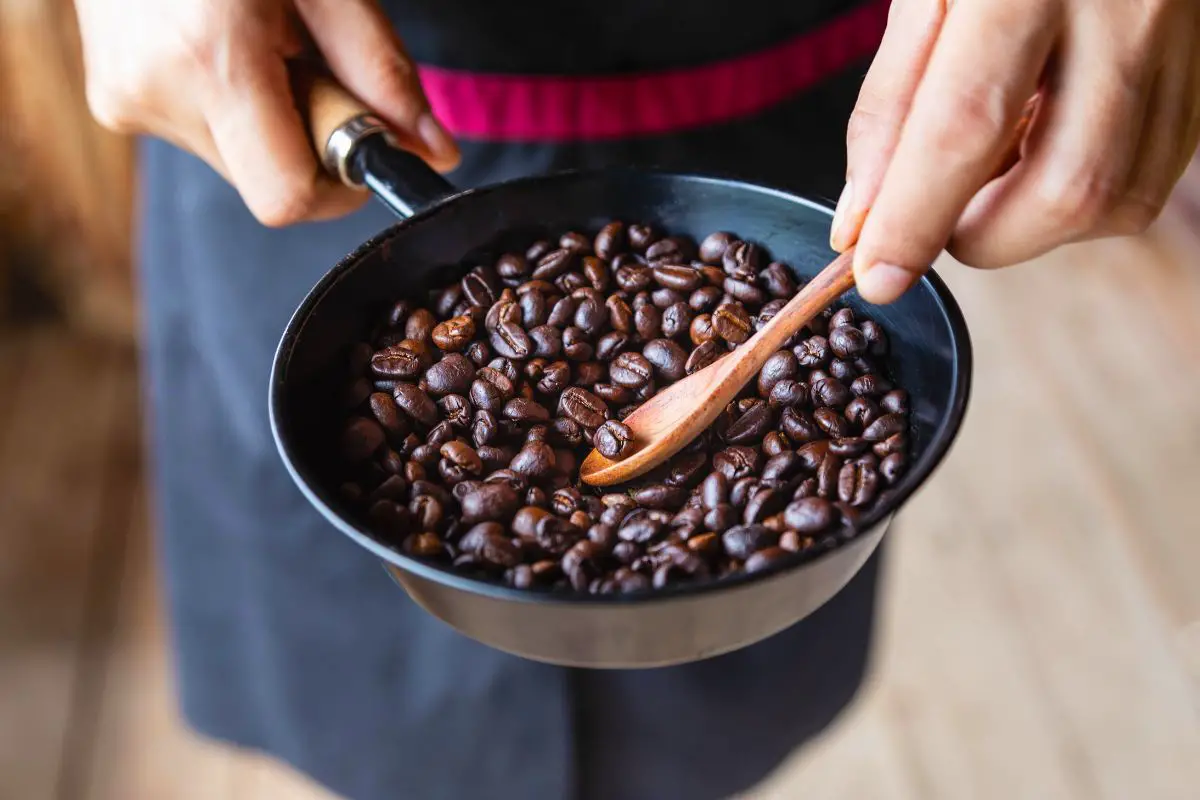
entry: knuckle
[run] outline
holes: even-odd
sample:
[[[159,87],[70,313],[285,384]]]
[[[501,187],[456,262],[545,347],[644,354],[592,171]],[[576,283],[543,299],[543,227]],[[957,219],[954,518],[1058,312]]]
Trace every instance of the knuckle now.
[[[281,228],[308,220],[313,214],[318,205],[319,193],[315,182],[306,178],[301,177],[282,181],[268,193],[250,203],[251,210],[255,217],[264,225],[271,228]]]
[[[1011,112],[1009,98],[1001,87],[981,85],[955,92],[953,97],[931,104],[927,125],[929,146],[948,156],[978,157],[982,153],[991,150],[995,142],[1006,135],[1009,122],[1015,115]]]
[[[864,93],[852,113],[848,121],[846,138],[848,147],[866,139],[884,123],[883,114],[877,110],[878,104],[870,97]]]
[[[1121,193],[1111,178],[1091,168],[1056,170],[1043,178],[1036,187],[1036,194],[1045,219],[1056,226],[1073,235],[1085,234],[1097,228],[1121,202]]]

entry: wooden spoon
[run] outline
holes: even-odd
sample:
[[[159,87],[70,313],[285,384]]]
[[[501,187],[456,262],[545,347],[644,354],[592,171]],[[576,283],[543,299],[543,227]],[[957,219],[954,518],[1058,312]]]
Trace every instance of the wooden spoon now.
[[[839,256],[808,283],[759,331],[743,344],[714,363],[673,384],[647,401],[623,421],[633,432],[633,453],[618,461],[612,461],[593,449],[581,466],[581,478],[586,483],[597,486],[610,486],[641,476],[677,453],[711,424],[749,381],[756,376],[767,359],[781,348],[790,337],[855,285],[852,270],[853,252],[852,248]]]

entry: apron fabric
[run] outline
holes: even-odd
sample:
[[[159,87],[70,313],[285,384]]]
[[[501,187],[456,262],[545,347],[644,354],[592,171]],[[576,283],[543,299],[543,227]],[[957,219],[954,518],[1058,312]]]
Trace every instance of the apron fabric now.
[[[208,736],[275,755],[350,800],[705,800],[725,797],[750,787],[843,711],[864,680],[872,628],[878,556],[830,603],[794,627],[742,651],[685,666],[643,671],[568,670],[521,660],[468,640],[420,610],[388,579],[378,560],[333,530],[300,496],[275,453],[267,421],[266,388],[274,348],[288,318],[305,293],[338,258],[395,220],[377,203],[339,221],[272,230],[258,225],[233,190],[202,162],[159,141],[143,142],[142,292],[145,304],[144,360],[155,510],[181,706],[188,724]],[[549,76],[561,94],[565,76],[664,70],[753,54],[844,19],[864,4],[727,0],[689,4],[682,19],[679,5],[622,0],[597,6],[554,3],[424,0],[392,4],[395,24],[443,94],[430,93],[436,107],[465,86],[466,71]],[[844,131],[865,67],[866,53],[799,93],[737,119],[651,135],[615,136],[578,126],[574,140],[517,140],[499,129],[494,140],[465,139],[463,164],[449,179],[462,187],[550,170],[617,163],[661,166],[738,176],[827,199],[837,196],[844,175]],[[533,131],[528,117],[495,124]]]

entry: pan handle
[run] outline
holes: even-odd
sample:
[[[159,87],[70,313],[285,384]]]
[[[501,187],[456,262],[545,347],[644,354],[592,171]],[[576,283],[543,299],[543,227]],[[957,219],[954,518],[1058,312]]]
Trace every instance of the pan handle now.
[[[296,98],[301,111],[306,117],[314,145],[326,170],[345,185],[358,189],[366,188],[401,218],[407,218],[457,192],[456,188],[417,156],[401,148],[383,121],[333,79],[304,70],[295,79]]]

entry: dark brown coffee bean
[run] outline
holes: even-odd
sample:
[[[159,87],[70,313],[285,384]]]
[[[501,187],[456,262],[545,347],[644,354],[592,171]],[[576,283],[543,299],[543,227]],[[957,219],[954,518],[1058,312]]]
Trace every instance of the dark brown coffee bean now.
[[[735,445],[718,452],[713,458],[713,467],[722,473],[728,480],[733,481],[751,474],[758,469],[760,461],[759,453],[754,449],[743,446]]]
[[[827,453],[817,469],[817,491],[819,496],[827,499],[836,498],[838,477],[842,463],[841,459],[831,453]]]
[[[558,403],[558,413],[573,420],[585,428],[594,429],[602,425],[607,417],[608,409],[606,403],[594,394],[577,386],[572,386],[563,391]]]
[[[739,560],[744,560],[748,558],[754,553],[764,548],[774,546],[778,540],[778,535],[764,526],[757,524],[732,526],[722,534],[721,539],[724,550],[729,557]]]
[[[559,248],[548,253],[538,259],[532,273],[533,279],[551,281],[571,269],[578,254],[572,250],[564,248]]]
[[[432,332],[432,340],[437,347],[444,351],[460,351],[466,347],[475,334],[475,325],[473,319],[468,316],[459,316],[438,324],[434,328]]]
[[[851,394],[844,384],[836,378],[831,377],[815,380],[810,389],[810,398],[814,407],[827,407],[842,408],[851,400]]]
[[[853,425],[864,428],[880,416],[880,409],[870,398],[859,396],[851,400],[844,412],[846,419]]]
[[[891,384],[883,378],[875,374],[871,373],[855,377],[850,385],[850,391],[856,397],[879,397],[892,389]]]
[[[491,382],[481,379],[477,379],[471,385],[469,397],[474,406],[479,409],[494,412],[501,411],[506,401],[502,392]]]
[[[769,458],[763,468],[761,476],[764,481],[787,481],[796,475],[802,467],[801,458],[794,452],[787,449]]]
[[[486,565],[502,568],[512,568],[520,563],[521,555],[520,550],[505,534],[504,526],[497,522],[480,522],[469,529],[459,541],[458,546],[462,552],[473,556]]]
[[[596,255],[605,260],[610,260],[620,253],[624,251],[628,244],[625,227],[622,222],[614,221],[604,226],[597,235],[593,244],[593,248]]]
[[[528,335],[533,345],[534,356],[550,359],[556,358],[562,353],[563,339],[562,333],[559,329],[549,325],[541,325],[529,331]]]
[[[769,397],[774,386],[782,380],[795,380],[799,378],[799,366],[793,353],[786,350],[781,350],[772,354],[765,362],[759,373],[757,386],[759,395],[764,398]]]
[[[618,385],[633,389],[637,389],[646,385],[653,376],[653,368],[649,361],[639,353],[625,352],[616,357],[610,366],[609,370],[612,381]]]
[[[701,485],[701,495],[703,507],[710,510],[721,504],[728,502],[729,493],[728,488],[729,481],[721,471],[714,471],[705,478]]]
[[[829,528],[836,518],[835,509],[829,501],[819,497],[809,497],[804,499],[797,500],[788,505],[784,512],[784,520],[788,528],[795,530],[802,534],[809,535],[820,533]]]
[[[647,342],[642,351],[644,357],[655,369],[659,377],[668,381],[674,381],[683,378],[686,373],[685,366],[689,356],[680,345],[668,339],[655,339]]]
[[[775,409],[765,402],[760,402],[736,420],[729,428],[724,437],[727,442],[734,444],[753,444],[761,441],[768,431],[775,426]]]
[[[700,346],[706,343],[713,342],[718,336],[718,332],[714,326],[712,314],[700,314],[694,318],[689,329],[689,335],[692,342],[695,346]]]
[[[502,322],[491,335],[490,342],[493,349],[501,355],[507,358],[524,359],[533,355],[534,345],[525,331],[513,322]]]
[[[388,437],[393,441],[400,441],[409,433],[409,423],[402,415],[391,395],[383,392],[377,392],[370,395],[369,400],[369,406],[373,415]]]
[[[510,469],[525,477],[532,479],[540,479],[548,477],[555,469],[556,461],[554,452],[550,446],[542,442],[530,442],[525,444],[515,456],[510,464]]]
[[[806,443],[797,449],[796,454],[800,460],[802,469],[812,472],[818,469],[828,453],[830,444],[829,440],[819,440]]]
[[[888,485],[895,485],[899,480],[907,470],[907,461],[903,453],[895,452],[884,457],[879,466],[879,472],[881,476]]]
[[[661,333],[661,311],[653,305],[647,304],[636,309],[634,313],[634,327],[639,336],[644,340],[650,340],[658,337]]]
[[[651,285],[653,278],[652,270],[644,265],[636,264],[628,264],[615,270],[614,279],[619,288],[630,293],[639,292],[646,289]]]
[[[682,337],[688,334],[693,317],[693,313],[686,303],[678,302],[669,307],[663,312],[661,326],[662,334],[665,338],[674,339]]]
[[[837,358],[831,360],[828,369],[831,376],[847,384],[853,381],[858,374],[852,363]]]
[[[484,320],[484,326],[487,331],[494,332],[502,323],[507,322],[519,325],[522,321],[522,314],[520,306],[514,301],[500,301],[489,308]]]
[[[341,454],[346,461],[353,463],[364,461],[369,458],[384,444],[385,438],[384,429],[374,420],[363,417],[356,417],[351,420],[343,430],[341,437]]]
[[[564,234],[560,237],[559,246],[564,249],[579,253],[590,253],[592,248],[592,243],[590,238],[581,233],[572,231]]]
[[[483,474],[483,464],[476,451],[466,443],[460,440],[452,440],[441,445],[440,452],[443,458],[470,474],[478,476]]]
[[[428,426],[435,425],[438,421],[437,407],[429,396],[423,391],[414,385],[406,383],[398,383],[393,391],[393,398],[400,409],[413,419],[422,424]]]
[[[839,473],[838,484],[838,497],[843,503],[847,503],[856,508],[866,505],[872,501],[878,493],[879,485],[879,476],[876,469],[866,464],[850,462],[843,465]]]
[[[883,458],[894,453],[907,454],[909,445],[907,432],[904,431],[894,434],[883,441],[875,443],[872,448],[873,451],[878,457]]]
[[[550,420],[550,412],[542,405],[532,400],[521,398],[516,398],[506,403],[502,412],[504,417],[523,425],[546,422]]]
[[[758,573],[783,560],[789,554],[786,550],[780,547],[769,547],[754,553],[746,560],[744,567],[746,573],[751,574]]]
[[[737,300],[747,304],[758,305],[764,302],[766,296],[754,284],[748,281],[738,280],[731,277],[726,279],[723,284],[726,293]]]
[[[588,256],[583,259],[582,272],[590,287],[601,292],[607,289],[611,281],[611,273],[603,260],[594,256]]]
[[[648,262],[655,263],[686,264],[692,260],[696,253],[694,245],[689,239],[679,236],[669,236],[655,242],[646,249],[645,255]]]
[[[795,280],[791,272],[785,265],[778,262],[772,262],[760,275],[760,280],[772,298],[789,299],[795,294],[797,287]]]
[[[460,499],[463,523],[472,524],[485,521],[505,522],[512,518],[519,505],[519,498],[515,490],[506,483],[484,483]]]
[[[653,278],[662,287],[682,292],[690,292],[700,287],[704,281],[703,276],[693,267],[683,265],[664,264],[653,267]]]
[[[800,366],[810,368],[821,367],[828,363],[831,356],[831,351],[827,340],[822,336],[812,336],[803,341],[795,348],[794,353],[797,357]]]
[[[743,241],[736,241],[728,245],[722,257],[722,265],[727,273],[731,273],[737,270],[746,270],[756,274],[760,268],[763,255],[762,250],[755,244]]]
[[[739,344],[746,341],[750,335],[752,326],[750,318],[743,306],[727,303],[718,307],[712,317],[712,326],[717,335],[733,344]]]
[[[585,332],[574,326],[566,328],[563,334],[563,351],[567,358],[573,361],[588,361],[594,356],[594,349]]]
[[[886,413],[893,414],[904,414],[910,411],[908,393],[902,389],[896,389],[887,393],[880,401],[880,406]]]
[[[771,458],[785,452],[791,452],[791,444],[786,435],[778,431],[772,431],[765,436],[762,445],[762,450],[767,457]]]
[[[853,326],[855,322],[855,316],[853,310],[849,308],[841,308],[830,311],[829,320],[829,329],[831,338],[834,329],[845,326]]]
[[[538,391],[552,395],[561,392],[570,384],[571,374],[570,365],[564,361],[555,361],[546,365],[537,386]]]
[[[760,482],[757,476],[746,476],[733,482],[730,491],[730,504],[739,510],[744,508],[746,503],[750,497],[760,486]]]
[[[724,352],[723,348],[714,341],[708,341],[695,348],[689,356],[685,364],[685,374],[690,375],[716,362]]]
[[[843,438],[838,438],[830,443],[829,451],[840,457],[847,458],[857,456],[866,452],[870,445],[867,441],[859,437],[845,437]]]
[[[655,242],[661,237],[651,226],[640,224],[631,224],[628,228],[628,239],[630,247],[636,252],[643,253]]]
[[[643,508],[638,508],[626,515],[618,529],[618,537],[623,541],[644,544],[656,538],[664,527],[664,523],[660,520],[651,516],[648,510]]]
[[[599,339],[596,348],[596,358],[604,362],[610,361],[629,347],[631,341],[629,335],[616,331],[611,331]]]
[[[427,370],[423,377],[428,391],[436,395],[459,394],[467,394],[476,376],[476,367],[469,359],[458,353],[450,353]]]
[[[371,369],[374,375],[385,378],[405,380],[417,378],[428,364],[427,349],[415,340],[405,340],[388,347],[374,354],[371,359]]]
[[[417,308],[411,312],[405,324],[405,338],[426,344],[430,342],[433,328],[436,324],[436,320],[431,312],[423,308]]]
[[[451,394],[440,399],[437,403],[440,413],[452,427],[464,429],[470,427],[472,420],[472,408],[468,400],[463,395]]]
[[[889,437],[907,430],[907,423],[903,415],[898,413],[890,413],[880,417],[870,424],[863,432],[862,437],[871,442],[881,442]]]
[[[626,300],[613,294],[606,301],[606,305],[609,315],[609,325],[616,331],[628,334],[634,332],[633,312]]]
[[[574,325],[590,336],[595,336],[601,331],[603,326],[607,321],[608,313],[603,303],[595,298],[588,297],[583,299],[579,304],[574,317]]]
[[[593,386],[593,392],[608,403],[620,405],[630,403],[635,395],[627,388],[612,384],[602,383],[598,383]]]
[[[863,320],[859,326],[867,340],[868,344],[868,351],[872,356],[880,357],[886,355],[888,351],[888,338],[886,332],[877,323],[872,320]]]
[[[490,308],[496,301],[496,293],[486,280],[480,274],[472,272],[463,278],[461,284],[464,298],[472,305],[484,308]]]
[[[780,421],[782,429],[792,441],[799,445],[814,441],[822,437],[821,431],[809,414],[794,407],[788,407],[783,410]]]
[[[631,453],[633,442],[633,435],[631,429],[622,422],[615,420],[608,420],[598,427],[593,439],[594,447],[605,457],[612,460],[619,460]]]
[[[771,405],[783,408],[793,407],[798,408],[807,404],[809,397],[809,393],[807,385],[799,381],[788,379],[782,379],[775,383],[771,389],[768,399]]]
[[[824,433],[832,438],[841,438],[849,436],[851,432],[851,426],[844,416],[831,408],[826,407],[816,409],[813,414],[813,418],[816,424]]]
[[[573,324],[574,316],[579,304],[579,299],[571,296],[566,296],[558,300],[553,306],[549,313],[547,320],[547,324],[559,328],[564,328]]]
[[[500,278],[512,281],[519,281],[530,273],[528,262],[524,255],[509,253],[501,256],[495,264],[496,273]]]
[[[837,357],[842,359],[853,358],[865,352],[867,348],[867,340],[860,330],[849,324],[842,324],[831,329],[828,338],[830,348]]]
[[[744,524],[748,525],[761,523],[769,517],[782,511],[787,503],[788,497],[783,491],[768,487],[758,489],[751,494],[745,505],[742,520]]]

